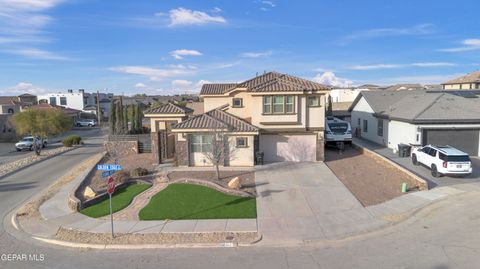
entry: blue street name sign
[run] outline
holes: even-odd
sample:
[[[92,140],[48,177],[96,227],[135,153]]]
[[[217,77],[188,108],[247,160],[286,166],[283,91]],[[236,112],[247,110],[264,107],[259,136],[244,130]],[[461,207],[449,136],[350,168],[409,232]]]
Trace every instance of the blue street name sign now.
[[[122,169],[120,165],[114,164],[98,164],[97,166],[97,170],[108,171],[120,171]]]
[[[112,170],[108,170],[110,171],[103,171],[102,173],[102,177],[108,177],[114,174],[116,171]]]

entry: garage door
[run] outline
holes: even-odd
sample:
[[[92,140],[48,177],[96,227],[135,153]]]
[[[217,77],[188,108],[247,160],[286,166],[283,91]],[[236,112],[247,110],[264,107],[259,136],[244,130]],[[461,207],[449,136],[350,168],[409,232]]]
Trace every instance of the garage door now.
[[[303,162],[307,162],[316,161],[316,135],[260,135],[259,147],[260,151],[264,152],[264,156],[265,162],[278,162],[282,161]]]
[[[423,144],[445,145],[449,145],[459,149],[473,156],[479,156],[479,130],[436,130],[430,129],[432,130],[423,130]]]

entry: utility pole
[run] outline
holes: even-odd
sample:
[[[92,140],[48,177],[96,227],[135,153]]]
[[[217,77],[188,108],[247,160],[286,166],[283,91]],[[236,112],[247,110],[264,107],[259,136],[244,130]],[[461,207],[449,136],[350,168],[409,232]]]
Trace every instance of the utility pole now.
[[[97,113],[98,125],[101,126],[101,115],[100,100],[99,92],[97,89]]]

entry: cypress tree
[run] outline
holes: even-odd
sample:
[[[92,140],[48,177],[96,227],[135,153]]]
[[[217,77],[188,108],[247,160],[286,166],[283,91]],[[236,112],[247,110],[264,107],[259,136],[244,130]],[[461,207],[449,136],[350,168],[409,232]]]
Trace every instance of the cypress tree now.
[[[129,133],[128,116],[128,106],[124,106],[123,109],[123,121],[124,121],[123,126],[124,130],[123,128],[125,134],[128,134]]]
[[[123,96],[120,96],[119,101],[117,112],[117,122],[119,123],[118,126],[119,127],[117,131],[117,133],[125,134],[124,133],[124,128],[123,111]]]
[[[143,133],[143,123],[142,125],[143,117],[143,113],[139,104],[138,103],[136,107],[137,125],[138,133]]]
[[[116,128],[115,129],[116,121],[116,108],[115,103],[113,97],[110,104],[109,125],[109,127],[110,133],[111,135],[115,134]]]

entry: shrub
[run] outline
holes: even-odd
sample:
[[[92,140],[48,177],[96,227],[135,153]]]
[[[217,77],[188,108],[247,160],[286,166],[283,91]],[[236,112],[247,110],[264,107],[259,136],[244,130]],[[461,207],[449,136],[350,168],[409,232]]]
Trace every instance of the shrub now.
[[[144,168],[139,167],[137,168],[136,168],[130,171],[130,176],[133,177],[143,176],[148,174],[148,170]]]
[[[127,182],[130,178],[129,173],[125,171],[118,171],[120,172],[116,172],[113,176],[113,178],[116,184],[121,184]]]
[[[81,137],[77,135],[70,135],[62,140],[63,145],[66,147],[72,147],[74,145],[79,145],[81,142]]]

